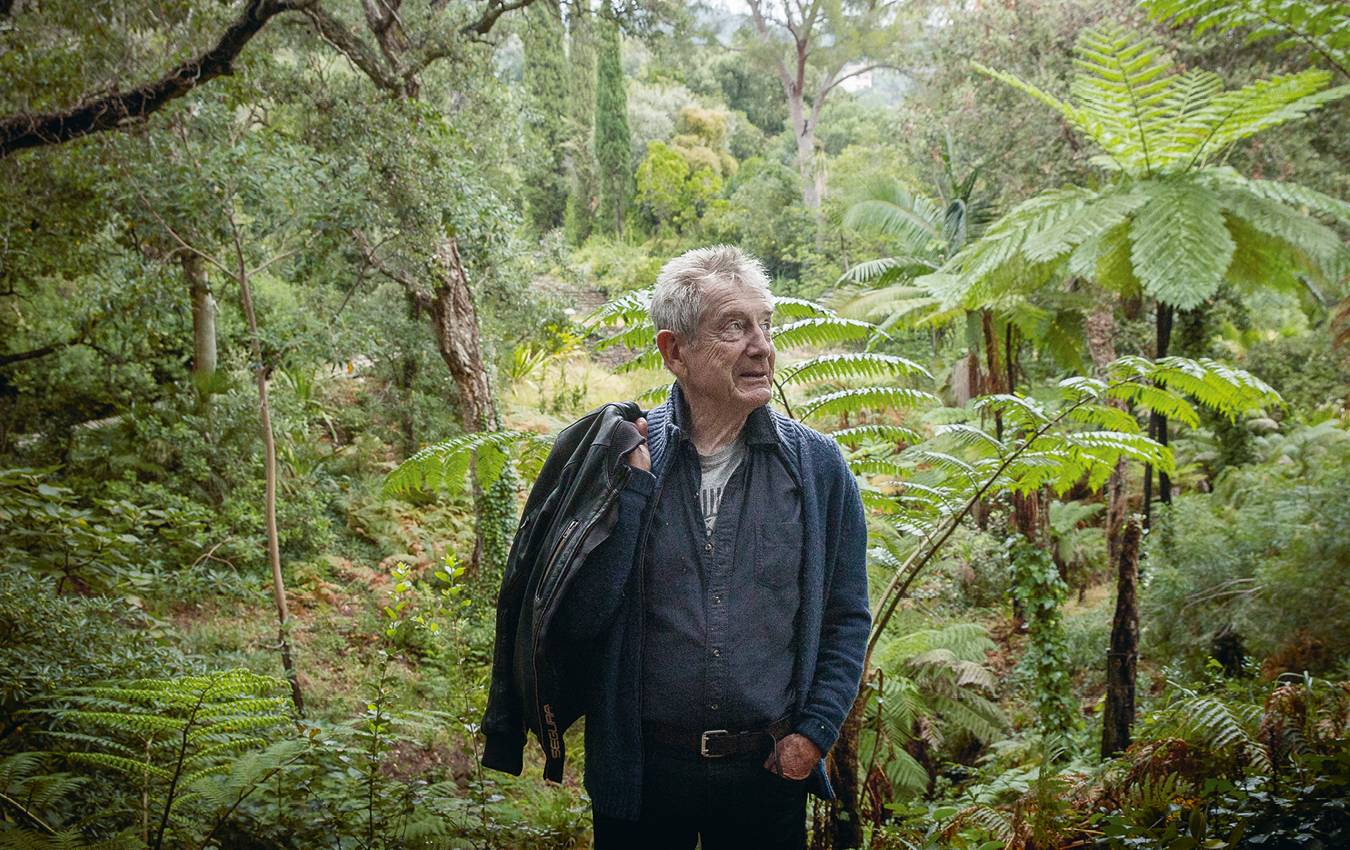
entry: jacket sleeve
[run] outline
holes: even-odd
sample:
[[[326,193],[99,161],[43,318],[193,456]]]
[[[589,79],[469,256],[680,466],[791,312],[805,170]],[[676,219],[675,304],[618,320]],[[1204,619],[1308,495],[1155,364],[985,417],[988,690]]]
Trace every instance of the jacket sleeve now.
[[[592,551],[570,584],[559,606],[553,625],[569,640],[582,641],[592,638],[610,628],[621,607],[635,563],[641,530],[656,480],[649,471],[633,468],[618,501],[618,516],[609,536]]]
[[[811,740],[823,754],[830,750],[857,696],[871,623],[866,561],[867,529],[864,509],[856,482],[836,448],[830,466],[837,482],[833,488],[834,498],[827,513],[826,531],[835,538],[827,543],[826,590],[818,653],[808,701],[799,719],[796,731]]]

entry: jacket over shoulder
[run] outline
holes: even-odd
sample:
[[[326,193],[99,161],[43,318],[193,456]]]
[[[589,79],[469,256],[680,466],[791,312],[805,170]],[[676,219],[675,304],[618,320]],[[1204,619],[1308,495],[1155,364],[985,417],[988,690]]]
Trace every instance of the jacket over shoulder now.
[[[608,404],[586,415],[560,433],[530,493],[506,564],[497,604],[495,645],[489,698],[482,725],[486,740],[483,765],[519,776],[522,771],[527,729],[533,731],[544,749],[546,778],[561,781],[564,755],[563,733],[584,711],[574,688],[561,688],[561,682],[578,673],[570,668],[576,665],[547,636],[559,602],[586,557],[610,535],[617,514],[618,496],[631,472],[625,457],[642,442],[634,423],[643,413],[634,402]]]

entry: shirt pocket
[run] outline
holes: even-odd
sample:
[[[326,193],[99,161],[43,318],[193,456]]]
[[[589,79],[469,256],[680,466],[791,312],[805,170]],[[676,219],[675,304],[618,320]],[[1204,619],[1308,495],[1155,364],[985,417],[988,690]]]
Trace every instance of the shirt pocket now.
[[[802,528],[799,523],[770,522],[760,525],[757,532],[754,560],[755,578],[760,585],[773,588],[780,588],[797,582],[800,573]]]

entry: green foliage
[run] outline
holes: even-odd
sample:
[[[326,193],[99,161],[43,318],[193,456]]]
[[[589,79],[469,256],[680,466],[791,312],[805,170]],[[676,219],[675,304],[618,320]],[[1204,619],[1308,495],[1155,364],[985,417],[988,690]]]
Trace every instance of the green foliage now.
[[[1051,739],[1067,737],[1078,727],[1079,704],[1072,691],[1072,674],[1062,620],[1062,606],[1068,590],[1048,552],[1034,547],[1017,534],[1009,538],[1012,597],[1026,619],[1029,638],[1028,656],[1023,661],[1033,667],[1034,691],[1033,704],[1037,711],[1039,729],[1044,737]]]
[[[146,841],[151,848],[161,847],[164,841],[198,841],[215,830],[258,786],[300,757],[308,744],[286,739],[268,741],[288,721],[288,697],[273,695],[287,690],[285,681],[238,670],[199,676],[181,676],[171,679],[147,679],[80,686],[52,696],[50,706],[29,709],[29,714],[46,718],[63,762],[91,775],[117,775],[138,793],[123,802],[142,824],[152,824]],[[259,750],[252,759],[239,759],[240,754]],[[122,816],[124,827],[136,822]]]
[[[1264,129],[1297,119],[1324,103],[1350,93],[1350,87],[1326,89],[1328,74],[1317,71],[1255,83],[1237,91],[1224,92],[1216,75],[1194,70],[1176,76],[1157,48],[1116,28],[1086,30],[1079,40],[1072,103],[1059,100],[1023,80],[984,68],[980,69],[1050,105],[1107,152],[1094,160],[1113,180],[1101,190],[1072,187],[1046,191],[1010,211],[980,239],[953,257],[940,272],[923,280],[946,307],[961,302],[980,304],[1005,303],[1064,273],[1097,279],[1105,287],[1129,295],[1138,292],[1187,310],[1211,296],[1227,276],[1242,284],[1294,287],[1296,273],[1311,275],[1325,286],[1350,272],[1350,251],[1333,231],[1299,209],[1340,221],[1350,220],[1350,206],[1296,185],[1245,179],[1228,167],[1210,164],[1237,142]],[[1265,275],[1250,275],[1253,255],[1265,257]]]
[[[883,639],[874,656],[882,671],[874,686],[878,692],[863,722],[864,740],[860,755],[861,763],[882,765],[897,800],[909,799],[927,792],[934,778],[913,753],[919,752],[930,766],[971,738],[989,744],[1000,737],[1007,722],[991,698],[998,680],[985,665],[987,653],[995,648],[984,627],[973,623],[958,623],[939,629],[926,629]]]
[[[603,233],[622,236],[631,188],[631,142],[627,116],[627,101],[620,58],[620,36],[612,8],[607,2],[599,20],[599,48],[596,67],[595,124],[595,151],[600,190],[597,223]]]
[[[1282,669],[1323,671],[1350,654],[1350,646],[1340,625],[1350,614],[1350,600],[1337,578],[1350,562],[1345,542],[1350,531],[1345,470],[1350,466],[1350,438],[1336,421],[1252,438],[1260,464],[1229,468],[1216,480],[1213,494],[1181,496],[1165,518],[1160,541],[1149,548],[1148,581],[1140,599],[1145,621],[1152,624],[1143,637],[1151,652],[1196,674],[1226,640],[1259,661],[1269,657],[1272,673]]]
[[[670,228],[678,233],[695,226],[710,202],[722,192],[722,181],[710,171],[692,172],[686,158],[662,142],[654,141],[648,147],[648,154],[638,168],[636,182],[638,196],[644,208],[656,222],[659,234]]]
[[[1350,17],[1343,5],[1336,2],[1308,2],[1300,0],[1144,0],[1141,5],[1154,20],[1170,19],[1176,25],[1190,24],[1197,35],[1212,29],[1223,31],[1244,30],[1249,42],[1267,38],[1278,39],[1280,49],[1310,48],[1344,73],[1350,73],[1350,28],[1346,25]]]
[[[593,139],[596,114],[597,76],[595,36],[591,13],[588,5],[575,4],[570,6],[568,19],[569,45],[567,70],[569,151],[571,158],[570,184],[565,217],[567,239],[574,245],[582,245],[590,235],[595,225],[594,209],[598,201],[597,173]]]
[[[548,4],[536,4],[528,10],[523,35],[525,54],[525,82],[534,103],[530,123],[538,145],[540,162],[522,187],[532,225],[541,235],[563,225],[566,210],[567,182],[564,164],[566,129],[564,122],[567,99],[566,64],[563,46],[564,33],[559,9]]]

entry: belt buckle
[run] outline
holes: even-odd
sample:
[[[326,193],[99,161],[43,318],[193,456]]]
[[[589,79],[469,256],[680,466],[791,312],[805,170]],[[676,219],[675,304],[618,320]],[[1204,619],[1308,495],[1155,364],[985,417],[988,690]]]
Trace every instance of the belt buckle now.
[[[709,753],[708,749],[708,745],[710,737],[725,737],[730,735],[727,729],[718,729],[716,730],[708,730],[701,733],[700,748],[700,753],[703,757],[710,758],[722,757],[726,754]]]

